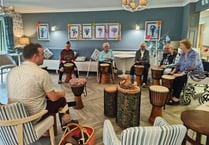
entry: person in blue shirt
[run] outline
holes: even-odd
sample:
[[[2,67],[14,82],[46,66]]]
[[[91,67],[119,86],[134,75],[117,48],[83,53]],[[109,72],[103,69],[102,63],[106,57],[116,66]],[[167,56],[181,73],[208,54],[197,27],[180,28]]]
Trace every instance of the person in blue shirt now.
[[[103,44],[103,49],[100,53],[99,58],[99,62],[102,63],[106,63],[111,64],[114,59],[114,57],[113,53],[111,49],[108,48],[110,48],[110,44],[108,42]]]
[[[105,43],[103,43],[103,50],[100,52],[99,57],[99,67],[98,65],[99,72],[101,75],[101,71],[100,64],[109,64],[109,68],[108,71],[111,75],[112,71],[114,57],[113,53],[111,49],[108,48],[110,48],[110,44],[107,42]]]
[[[173,96],[171,100],[166,104],[168,105],[178,105],[180,102],[180,94],[183,88],[187,81],[187,74],[189,71],[193,71],[195,70],[199,71],[203,71],[203,66],[199,53],[192,49],[192,45],[190,40],[189,39],[185,39],[181,41],[180,42],[180,47],[182,51],[181,55],[180,53],[180,58],[178,63],[177,64],[177,65],[172,72],[169,73],[175,77],[173,84]]]

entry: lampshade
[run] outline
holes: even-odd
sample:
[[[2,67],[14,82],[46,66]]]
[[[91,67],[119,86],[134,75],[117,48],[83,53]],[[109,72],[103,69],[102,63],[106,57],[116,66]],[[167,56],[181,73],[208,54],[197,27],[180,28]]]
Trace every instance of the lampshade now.
[[[23,37],[19,38],[19,44],[21,45],[25,45],[30,43],[30,39],[27,37]]]

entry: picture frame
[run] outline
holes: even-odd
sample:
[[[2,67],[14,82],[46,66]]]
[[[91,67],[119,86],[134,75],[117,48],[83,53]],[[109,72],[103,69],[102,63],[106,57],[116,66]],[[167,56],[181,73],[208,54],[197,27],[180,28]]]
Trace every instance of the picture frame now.
[[[93,34],[92,25],[90,24],[82,24],[82,39],[92,39],[93,38]]]
[[[146,21],[145,24],[145,41],[158,41],[160,39],[161,33],[161,21]]]
[[[37,32],[37,36],[38,40],[49,40],[49,24],[47,23],[40,23],[39,25],[38,23]]]
[[[122,36],[121,35],[121,27],[120,23],[109,23],[108,26],[108,40],[118,40],[118,37]]]
[[[96,23],[95,28],[95,39],[106,39],[106,24],[102,24]]]
[[[79,40],[80,38],[81,25],[79,24],[70,24],[68,27],[68,38],[71,40]]]

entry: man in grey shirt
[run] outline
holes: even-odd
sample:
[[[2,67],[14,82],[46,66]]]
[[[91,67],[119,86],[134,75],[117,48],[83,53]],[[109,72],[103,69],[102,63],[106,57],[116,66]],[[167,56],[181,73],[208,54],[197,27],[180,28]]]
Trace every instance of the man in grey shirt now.
[[[14,68],[9,72],[8,76],[7,83],[9,102],[14,102],[18,101],[22,102],[25,106],[30,115],[32,115],[37,113],[45,109],[49,112],[43,116],[37,121],[41,120],[52,114],[59,112],[59,116],[61,125],[64,125],[70,121],[70,116],[68,106],[65,97],[65,93],[63,90],[55,91],[55,87],[50,76],[46,70],[42,69],[39,65],[43,64],[44,56],[43,47],[39,44],[34,44],[32,43],[25,46],[23,50],[23,56],[25,61],[19,66]]]

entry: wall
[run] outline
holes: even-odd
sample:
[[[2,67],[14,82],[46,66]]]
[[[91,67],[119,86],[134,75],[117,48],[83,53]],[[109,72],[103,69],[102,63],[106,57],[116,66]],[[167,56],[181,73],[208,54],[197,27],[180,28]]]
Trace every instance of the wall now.
[[[203,41],[202,43],[203,45],[204,46],[209,46],[209,40],[208,42],[209,34],[209,10],[206,15],[205,13],[205,15],[201,17],[200,22],[200,24],[204,24]]]
[[[113,40],[109,41],[110,45],[113,50],[134,50],[138,49],[138,46],[140,42],[144,41],[144,37],[145,21],[153,21],[162,20],[162,27],[161,36],[164,34],[168,34],[172,40],[180,40],[182,33],[182,26],[183,20],[182,15],[184,7],[178,7],[174,8],[148,9],[133,13],[121,10],[115,11],[84,12],[59,13],[50,13],[28,14],[23,14],[23,18],[24,28],[25,35],[31,37],[33,42],[37,42],[41,43],[45,47],[62,49],[67,39],[67,23],[76,24],[85,24],[94,22],[97,23],[121,23],[122,39],[121,41]],[[72,48],[84,50],[78,52],[84,52],[84,54],[92,52],[94,48],[102,49],[102,44],[106,41],[100,40],[72,40]],[[56,25],[58,28],[58,30],[54,32],[50,32],[50,41],[37,41],[36,30],[36,22],[45,22],[52,26],[52,25]],[[135,24],[139,24],[141,29],[139,32],[135,30]]]

